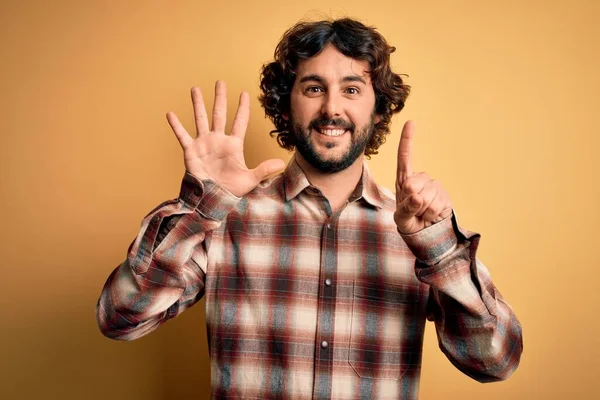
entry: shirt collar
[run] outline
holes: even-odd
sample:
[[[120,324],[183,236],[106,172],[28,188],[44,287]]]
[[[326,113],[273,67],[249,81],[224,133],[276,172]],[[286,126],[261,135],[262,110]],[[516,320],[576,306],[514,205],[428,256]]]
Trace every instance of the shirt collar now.
[[[292,200],[302,191],[311,186],[310,182],[293,155],[283,174],[283,178],[286,201]],[[363,160],[363,172],[355,190],[351,196],[351,200],[363,199],[368,203],[378,208],[382,208],[384,203],[379,189],[376,183],[373,179],[366,163]]]

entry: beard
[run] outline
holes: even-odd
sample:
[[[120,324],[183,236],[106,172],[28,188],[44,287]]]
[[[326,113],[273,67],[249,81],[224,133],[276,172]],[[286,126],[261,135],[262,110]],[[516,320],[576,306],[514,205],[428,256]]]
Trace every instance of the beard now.
[[[342,171],[351,166],[364,152],[375,130],[375,122],[374,124],[375,113],[373,112],[368,121],[358,132],[355,125],[340,119],[329,119],[321,116],[311,121],[307,127],[304,127],[299,124],[292,121],[292,133],[295,139],[295,145],[297,150],[300,154],[308,163],[321,172],[333,173]],[[345,153],[335,159],[326,159],[319,154],[316,149],[311,138],[311,132],[321,126],[331,126],[342,129],[346,129],[351,136],[350,144]],[[332,148],[336,145],[332,142],[327,144],[327,148]]]

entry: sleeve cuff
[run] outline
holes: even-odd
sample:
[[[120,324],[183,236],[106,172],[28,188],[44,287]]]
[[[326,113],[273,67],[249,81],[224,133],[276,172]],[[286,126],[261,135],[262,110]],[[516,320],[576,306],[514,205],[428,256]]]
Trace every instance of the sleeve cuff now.
[[[213,180],[208,179],[200,180],[188,172],[186,172],[182,182],[179,198],[186,206],[196,210],[204,217],[219,221],[224,220],[229,213],[241,199],[215,183]]]
[[[457,230],[457,226],[454,210],[452,214],[441,221],[417,232],[410,234],[399,233],[409,248],[417,259],[428,266],[434,265],[438,263],[456,248],[458,241]]]

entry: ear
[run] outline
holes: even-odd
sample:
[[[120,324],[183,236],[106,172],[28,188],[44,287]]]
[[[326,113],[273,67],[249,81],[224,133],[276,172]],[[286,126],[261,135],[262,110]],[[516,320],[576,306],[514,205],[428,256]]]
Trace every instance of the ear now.
[[[376,114],[374,119],[374,123],[377,124],[381,121],[381,116],[378,114]]]

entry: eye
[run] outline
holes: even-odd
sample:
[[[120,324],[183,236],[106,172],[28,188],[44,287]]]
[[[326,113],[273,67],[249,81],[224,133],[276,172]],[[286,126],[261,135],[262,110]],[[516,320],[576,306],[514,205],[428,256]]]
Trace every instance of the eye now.
[[[351,95],[356,95],[360,93],[359,89],[355,87],[349,87],[345,89],[345,92]]]
[[[310,86],[305,89],[306,94],[307,93],[319,93],[324,91],[324,89],[322,87],[318,86]]]

